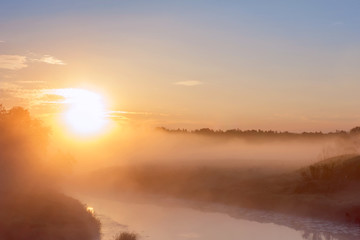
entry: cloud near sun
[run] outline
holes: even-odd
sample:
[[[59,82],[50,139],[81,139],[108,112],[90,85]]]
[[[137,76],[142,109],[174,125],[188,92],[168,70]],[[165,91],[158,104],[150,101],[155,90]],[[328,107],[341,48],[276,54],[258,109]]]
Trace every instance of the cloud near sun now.
[[[18,70],[24,68],[28,67],[27,62],[27,58],[26,56],[16,55],[0,55],[0,68],[3,69],[14,70]]]
[[[194,86],[201,85],[204,83],[200,81],[188,80],[190,81],[182,81],[176,82],[173,84],[177,85],[190,86]]]
[[[28,67],[28,63],[31,62],[38,62],[56,65],[64,65],[67,64],[63,61],[52,56],[48,55],[43,55],[43,56],[39,58],[35,58],[19,55],[0,55],[0,69],[17,70],[19,70]]]

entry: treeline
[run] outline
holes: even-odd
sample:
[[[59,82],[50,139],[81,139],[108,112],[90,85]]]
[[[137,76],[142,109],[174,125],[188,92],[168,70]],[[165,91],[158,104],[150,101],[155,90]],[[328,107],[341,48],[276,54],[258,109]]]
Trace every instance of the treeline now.
[[[220,130],[222,129],[216,130],[208,128],[204,128],[192,130],[184,129],[170,129],[163,127],[158,127],[157,130],[169,133],[182,134],[193,134],[209,136],[220,137],[238,137],[249,138],[253,137],[258,138],[301,138],[305,137],[306,138],[313,138],[336,137],[342,137],[344,138],[355,135],[360,134],[360,127],[355,127],[348,131],[341,130],[337,130],[333,132],[324,133],[320,131],[312,132],[305,132],[299,133],[284,131],[262,130],[261,129],[255,130],[244,130],[238,129]]]

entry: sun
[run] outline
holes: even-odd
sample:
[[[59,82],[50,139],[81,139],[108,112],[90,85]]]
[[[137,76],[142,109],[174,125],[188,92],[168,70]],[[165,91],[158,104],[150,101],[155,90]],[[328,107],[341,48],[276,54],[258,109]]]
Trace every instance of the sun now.
[[[66,123],[71,130],[76,133],[83,135],[88,135],[98,133],[102,131],[107,123],[105,107],[104,102],[101,95],[91,91],[83,89],[59,89],[60,93],[65,99],[65,103],[67,103],[68,107],[63,116]]]

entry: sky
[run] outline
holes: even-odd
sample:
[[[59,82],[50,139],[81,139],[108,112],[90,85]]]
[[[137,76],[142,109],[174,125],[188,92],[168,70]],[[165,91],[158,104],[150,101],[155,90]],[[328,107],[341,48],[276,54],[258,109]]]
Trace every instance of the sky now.
[[[360,71],[360,2],[355,0],[323,0],[283,1],[255,0],[251,1],[211,0],[183,1],[75,0],[0,1],[0,102],[7,107],[19,105],[28,108],[33,115],[40,118],[58,115],[64,108],[64,96],[58,94],[59,89],[86,89],[100,94],[105,100],[107,112],[128,123],[191,129],[206,127],[218,129],[252,129],[301,131],[334,131],[338,129],[348,130],[360,124]]]

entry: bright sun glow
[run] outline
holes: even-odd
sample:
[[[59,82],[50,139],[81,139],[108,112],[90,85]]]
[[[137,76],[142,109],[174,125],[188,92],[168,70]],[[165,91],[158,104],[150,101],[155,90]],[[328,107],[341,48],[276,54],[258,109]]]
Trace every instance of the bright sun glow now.
[[[55,93],[65,98],[64,103],[68,104],[69,108],[65,113],[64,116],[65,121],[74,132],[85,135],[90,134],[98,133],[103,129],[107,122],[105,115],[105,107],[101,96],[93,92],[87,90],[81,89],[57,89]]]

